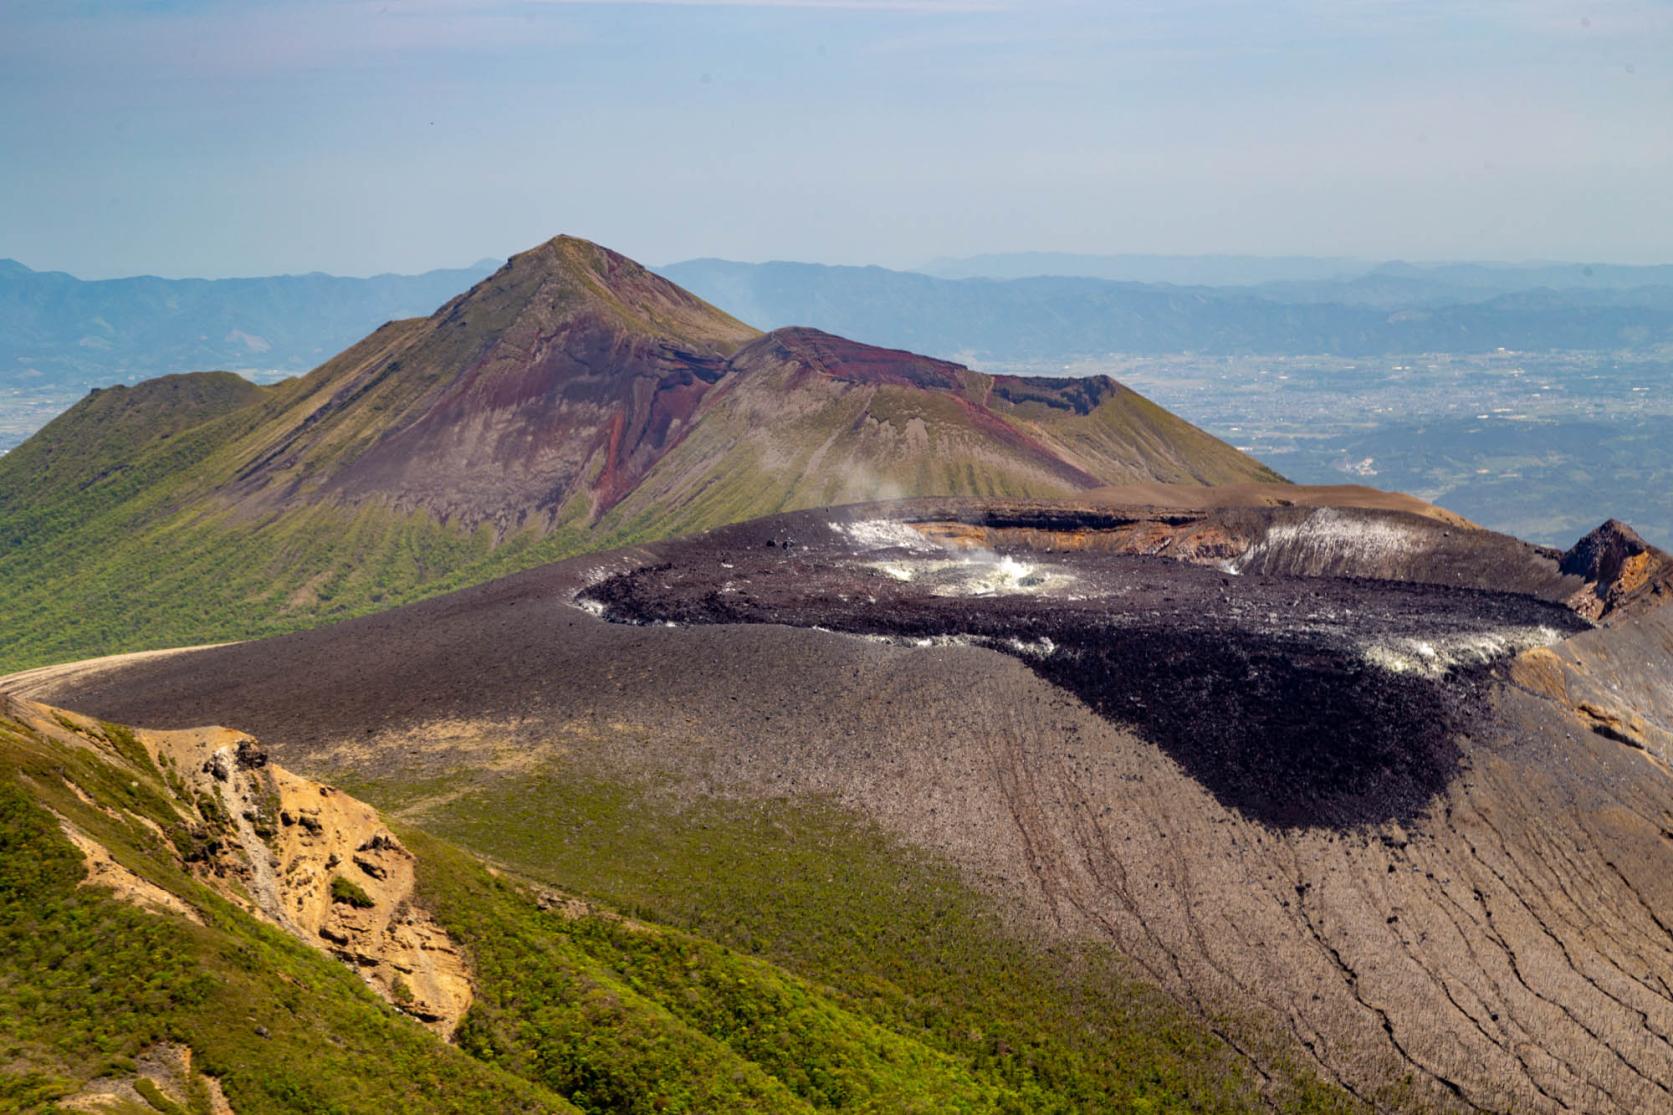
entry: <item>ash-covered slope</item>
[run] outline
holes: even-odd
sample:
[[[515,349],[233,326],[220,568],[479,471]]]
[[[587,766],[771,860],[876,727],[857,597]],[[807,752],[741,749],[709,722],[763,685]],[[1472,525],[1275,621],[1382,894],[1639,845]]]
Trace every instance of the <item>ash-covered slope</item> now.
[[[1056,948],[1104,947],[1207,1020],[1261,1074],[1304,1063],[1375,1108],[1397,1110],[1642,1111],[1666,1106],[1673,1083],[1673,952],[1663,912],[1673,901],[1673,786],[1666,766],[1673,719],[1673,646],[1667,610],[1645,600],[1592,623],[1569,605],[1589,584],[1556,554],[1439,518],[1357,507],[1124,508],[929,501],[764,520],[703,536],[554,565],[393,612],[276,640],[25,682],[74,707],[156,723],[220,720],[259,731],[282,758],[306,769],[347,771],[420,796],[427,822],[536,873],[581,864],[604,890],[724,916],[728,873],[749,868],[711,858],[697,875],[667,870],[687,814],[708,802],[761,802],[773,820],[735,834],[739,846],[824,846],[816,811],[831,805],[953,862],[1009,907],[1008,930]],[[595,837],[578,785],[631,802],[623,827]],[[703,811],[690,848],[729,847],[730,833]],[[771,942],[787,925],[757,921],[741,932]]]

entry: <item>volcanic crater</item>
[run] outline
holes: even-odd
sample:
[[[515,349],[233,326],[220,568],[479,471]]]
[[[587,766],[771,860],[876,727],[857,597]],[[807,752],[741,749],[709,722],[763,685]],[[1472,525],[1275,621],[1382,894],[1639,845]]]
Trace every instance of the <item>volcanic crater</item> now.
[[[1529,593],[1360,576],[1236,573],[1261,547],[1227,529],[1219,546],[1189,551],[1193,560],[1127,550],[1109,539],[1203,530],[1192,516],[1148,521],[1045,508],[1004,510],[964,524],[934,517],[854,518],[807,513],[742,524],[657,548],[657,561],[609,577],[579,593],[577,602],[614,622],[645,625],[778,624],[923,645],[969,643],[1012,655],[1113,722],[1130,727],[1160,747],[1223,804],[1273,828],[1347,827],[1415,819],[1460,771],[1464,738],[1484,706],[1484,683],[1496,665],[1531,647],[1550,645],[1591,625],[1569,608]],[[1360,531],[1374,536],[1379,522],[1369,518]]]

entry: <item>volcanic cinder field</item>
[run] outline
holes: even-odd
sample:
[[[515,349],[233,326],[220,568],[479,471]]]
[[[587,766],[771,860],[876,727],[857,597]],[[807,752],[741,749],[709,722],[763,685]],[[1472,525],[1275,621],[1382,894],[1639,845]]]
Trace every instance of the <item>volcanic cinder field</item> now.
[[[967,644],[1011,654],[1109,719],[1155,742],[1223,803],[1260,822],[1283,826],[1348,825],[1414,817],[1458,770],[1459,744],[1479,703],[1482,674],[1491,663],[1531,647],[1549,645],[1587,626],[1572,610],[1525,595],[1420,583],[1240,572],[1238,559],[1198,565],[1160,556],[1093,549],[1036,552],[1025,540],[1003,555],[987,549],[959,525],[1009,532],[1111,532],[1131,523],[1015,514],[978,515],[974,524],[913,524],[893,518],[830,523],[809,515],[728,528],[664,550],[665,560],[611,578],[581,594],[611,621],[645,624],[781,624],[895,639],[902,645]]]
[[[523,811],[541,809],[537,767],[574,779],[654,788],[672,806],[710,799],[828,802],[950,861],[1001,902],[1019,939],[1101,943],[1215,1025],[1258,1072],[1297,1057],[1373,1105],[1448,1109],[1646,1111],[1673,1102],[1673,950],[1662,911],[1673,906],[1673,807],[1665,771],[1673,717],[1673,623],[1656,603],[1666,558],[1611,527],[1562,555],[1428,513],[1346,506],[1159,507],[918,501],[782,516],[669,542],[559,563],[420,604],[296,635],[34,678],[37,696],[103,717],[162,727],[222,722],[256,734],[281,762],[325,776],[472,789]]]

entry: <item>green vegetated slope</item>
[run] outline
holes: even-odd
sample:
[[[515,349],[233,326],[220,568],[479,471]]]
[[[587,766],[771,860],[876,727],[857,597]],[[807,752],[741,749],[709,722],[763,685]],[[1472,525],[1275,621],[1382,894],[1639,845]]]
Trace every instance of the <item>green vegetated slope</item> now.
[[[90,396],[0,463],[0,671],[99,654],[261,636],[329,622],[490,579],[560,557],[803,507],[913,494],[1058,498],[1102,484],[1149,480],[1208,483],[1279,479],[1267,468],[1110,380],[1034,380],[989,376],[913,354],[873,348],[803,329],[764,336],[620,256],[587,242],[561,238],[525,254],[427,319],[390,323],[306,376],[261,389],[223,373],[176,376]]]
[[[1052,386],[1033,394],[1016,389],[1024,380],[992,376],[906,354],[872,349],[862,355],[798,351],[808,330],[782,330],[741,351],[732,362],[744,372],[720,385],[706,403],[703,419],[599,525],[634,540],[678,534],[785,511],[918,495],[1067,499],[1093,485],[1147,481],[1210,484],[1283,479],[1250,458],[1111,380],[1039,381]],[[927,371],[945,374],[955,386],[930,390],[900,379]],[[865,359],[896,365],[874,378],[852,370],[852,363]],[[756,353],[776,342],[786,351]]]
[[[0,716],[0,1110],[42,1111],[96,1079],[131,1079],[137,1059],[160,1042],[183,1043],[195,1053],[196,1068],[218,1080],[238,1112],[399,1110],[567,1110],[559,1096],[453,1050],[377,998],[349,968],[239,910],[186,872],[181,859],[193,836],[165,779],[129,734],[112,727],[81,737],[70,731],[45,732],[14,715]],[[120,901],[107,888],[80,885],[87,871],[83,855],[63,832],[60,816],[103,845],[120,864],[197,909],[203,924]]]
[[[29,479],[28,489],[15,482],[0,490],[0,514],[9,511],[27,495],[40,496],[85,489],[129,467],[136,458],[182,432],[255,403],[269,392],[230,372],[205,372],[164,376],[135,387],[117,386],[92,392],[5,458],[7,475]]]
[[[450,1045],[375,995],[347,966],[242,910],[193,874],[190,849],[211,838],[180,787],[127,729],[60,717],[52,724],[8,706],[0,728],[0,1110],[41,1110],[116,1081],[151,1089],[136,1070],[163,1043],[190,1048],[194,1069],[216,1083],[240,1115],[279,1111],[900,1112],[1248,1110],[1258,1107],[1252,1081],[1223,1045],[1196,1022],[1098,964],[1073,981],[1051,956],[1004,943],[992,913],[945,870],[821,811],[807,814],[826,836],[822,847],[762,838],[762,819],[720,814],[677,818],[672,841],[658,853],[635,798],[581,784],[544,792],[586,812],[548,837],[536,837],[531,804],[510,817],[503,849],[519,861],[538,861],[543,885],[515,880],[432,835],[402,832],[419,865],[415,898],[458,945],[476,984],[474,1002]],[[87,877],[84,855],[63,831],[65,821],[105,848],[118,864],[196,911],[142,908]],[[574,898],[568,884],[665,906],[697,930],[659,925]],[[1338,1098],[1301,1079],[1278,1099],[1291,1110],[1330,1110]],[[208,1109],[202,1097],[156,1101],[156,1110]],[[601,861],[591,854],[615,836],[630,835],[622,851]],[[675,887],[669,873],[694,869],[702,876]]]
[[[1239,1111],[1270,1105],[1283,1111],[1346,1111],[1354,1105],[1233,1018],[1202,1021],[1135,976],[1114,953],[1102,947],[1021,937],[990,898],[971,889],[949,863],[901,843],[833,806],[806,798],[774,801],[677,800],[653,785],[606,779],[560,765],[516,779],[476,784],[463,770],[427,785],[365,783],[360,790],[432,832],[530,877],[595,897],[642,919],[678,926],[703,946],[796,972],[828,992],[843,1008],[914,1040],[984,1086],[999,1110],[1035,1112]],[[678,986],[681,963],[692,982],[725,986],[726,977],[701,973],[708,962],[601,921],[595,940],[611,948],[658,954],[670,986]],[[959,1076],[944,1078],[925,1094],[937,1099],[922,1106],[883,1104],[878,1110],[975,1110]],[[1266,1101],[1258,1097],[1254,1075],[1214,1028],[1232,1032],[1276,1068]],[[732,1024],[754,1032],[764,1056],[785,1048],[780,1019],[734,1016]],[[800,1052],[786,1051],[784,1064],[822,1075]]]

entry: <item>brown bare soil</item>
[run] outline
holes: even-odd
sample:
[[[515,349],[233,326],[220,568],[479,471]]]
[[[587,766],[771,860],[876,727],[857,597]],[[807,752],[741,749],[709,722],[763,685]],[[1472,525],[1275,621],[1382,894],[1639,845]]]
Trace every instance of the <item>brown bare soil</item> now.
[[[145,909],[178,915],[201,924],[201,919],[196,910],[170,892],[139,876],[113,859],[107,849],[64,818],[59,819],[66,835],[82,854],[86,862],[88,874],[83,884],[109,889],[115,897]]]
[[[1080,497],[1091,506],[1168,509],[1195,511],[1214,509],[1260,507],[1327,507],[1406,512],[1432,518],[1452,526],[1474,529],[1475,524],[1452,512],[1405,493],[1386,491],[1361,485],[1297,485],[1247,482],[1202,486],[1156,483],[1133,483],[1098,488]]]

